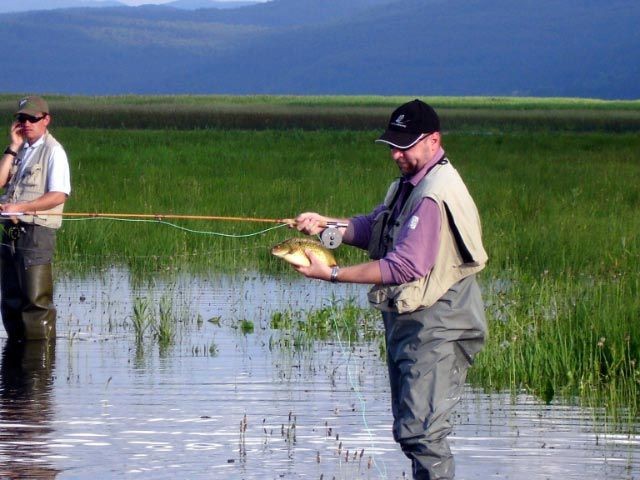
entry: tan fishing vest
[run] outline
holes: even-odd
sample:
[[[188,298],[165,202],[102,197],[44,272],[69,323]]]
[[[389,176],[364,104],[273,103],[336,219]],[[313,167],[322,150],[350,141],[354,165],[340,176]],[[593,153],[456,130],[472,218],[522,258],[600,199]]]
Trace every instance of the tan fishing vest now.
[[[25,153],[24,148],[19,151],[10,173],[11,177],[6,188],[6,192],[2,197],[2,201],[11,203],[32,201],[43,195],[46,191],[48,164],[53,148],[59,145],[58,141],[46,131],[43,143],[32,155],[30,164],[19,174],[19,164]],[[21,222],[34,224],[56,229],[62,225],[62,215],[49,215],[45,213],[63,213],[64,203],[35,216],[27,215],[19,217]]]
[[[434,266],[425,277],[400,285],[376,285],[370,291],[368,297],[372,306],[384,311],[410,312],[433,305],[451,286],[466,277],[482,270],[489,259],[482,244],[480,218],[475,204],[457,170],[447,161],[442,161],[435,165],[413,190],[406,202],[396,222],[382,227],[382,234],[372,238],[372,242],[384,242],[387,237],[391,242],[389,246],[370,245],[369,252],[394,248],[398,230],[408,221],[407,216],[425,196],[432,199],[438,204],[441,220],[441,234],[439,248]],[[397,179],[390,187],[384,203],[389,207],[401,182]]]

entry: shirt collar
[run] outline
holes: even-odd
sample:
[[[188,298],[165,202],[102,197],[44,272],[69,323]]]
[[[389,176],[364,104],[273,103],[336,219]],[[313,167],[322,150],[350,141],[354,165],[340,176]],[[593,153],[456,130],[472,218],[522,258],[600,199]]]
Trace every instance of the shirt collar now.
[[[37,147],[43,143],[45,139],[46,133],[45,133],[37,140],[32,144],[30,144],[27,142],[25,142],[25,148],[33,148]]]

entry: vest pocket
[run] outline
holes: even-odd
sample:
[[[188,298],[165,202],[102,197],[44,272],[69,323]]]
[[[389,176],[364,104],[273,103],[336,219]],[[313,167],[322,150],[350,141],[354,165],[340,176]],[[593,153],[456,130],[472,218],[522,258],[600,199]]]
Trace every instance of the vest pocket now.
[[[368,299],[371,305],[375,308],[382,311],[394,311],[400,313],[407,313],[415,311],[421,308],[429,306],[424,303],[424,293],[426,280],[423,278],[401,285],[383,285],[375,286],[368,292]]]
[[[26,187],[32,187],[36,186],[40,183],[42,171],[42,166],[39,164],[37,164],[26,168],[23,174],[21,184]]]

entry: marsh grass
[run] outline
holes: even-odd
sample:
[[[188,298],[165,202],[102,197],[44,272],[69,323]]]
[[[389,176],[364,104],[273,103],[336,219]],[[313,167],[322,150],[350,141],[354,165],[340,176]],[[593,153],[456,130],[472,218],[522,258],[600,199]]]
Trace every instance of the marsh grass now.
[[[151,332],[151,336],[161,349],[166,349],[174,343],[177,331],[177,326],[184,322],[173,303],[175,301],[166,294],[156,304],[152,297],[135,297],[133,305],[133,313],[131,319],[132,326],[135,336],[136,344],[142,346],[143,342],[148,338],[148,332]]]
[[[445,148],[477,201],[483,219],[484,235],[491,262],[479,278],[486,292],[491,335],[469,378],[489,389],[529,389],[545,399],[574,398],[621,413],[623,405],[633,419],[638,415],[639,307],[638,301],[640,209],[639,137],[628,134],[564,134],[537,132],[534,136],[516,133],[484,135],[458,133],[445,135]],[[207,214],[275,218],[291,217],[300,211],[313,210],[343,216],[369,211],[384,195],[388,182],[397,174],[385,148],[372,143],[378,132],[338,131],[136,131],[61,129],[59,136],[70,153],[75,190],[67,206],[67,211]],[[245,237],[229,237],[192,233],[156,222],[144,223],[95,220],[65,221],[59,241],[56,263],[58,269],[74,271],[99,268],[115,263],[127,265],[138,277],[161,276],[165,272],[209,270],[225,271],[254,270],[277,275],[292,275],[290,266],[268,254],[270,246],[296,233],[284,227],[255,235],[264,225],[216,222],[180,222],[190,229]],[[294,327],[292,335],[280,340],[297,349],[336,331],[349,340],[359,327],[342,331],[331,324],[338,314],[331,309],[302,318],[290,311],[275,323],[289,321]],[[363,253],[342,245],[336,252],[339,263],[345,265],[365,260]]]
[[[253,333],[255,329],[255,325],[253,321],[245,319],[242,319],[239,323],[239,328],[241,332],[245,335],[247,335]]]
[[[462,135],[450,137],[448,150],[453,158],[472,157],[485,159],[459,165],[482,211],[485,241],[491,258],[488,267],[480,276],[488,306],[490,336],[485,350],[470,373],[470,379],[489,388],[533,391],[546,401],[575,399],[590,406],[606,408],[609,415],[637,418],[640,412],[638,360],[640,356],[640,306],[638,286],[640,275],[640,197],[636,185],[640,183],[639,144],[637,137],[626,135],[513,134],[477,139]]]
[[[398,105],[416,97],[392,96],[266,96],[262,95],[232,96],[219,95],[139,96],[126,95],[96,97],[47,95],[58,126],[70,127],[130,129],[271,129],[341,129],[358,130],[377,129],[386,122],[390,111]],[[607,101],[595,99],[510,97],[438,97],[420,96],[439,110],[445,131],[501,131],[518,129],[522,131],[538,130],[609,131],[637,131],[640,127],[640,101]],[[4,115],[8,121],[15,110],[17,96],[0,95],[0,115]]]
[[[144,340],[145,334],[148,329],[153,323],[153,316],[149,309],[149,302],[137,296],[134,301],[133,310],[132,323],[135,335],[136,342],[140,343]]]
[[[488,342],[470,373],[471,381],[490,390],[525,389],[550,402],[560,398],[602,408],[633,425],[639,411],[640,311],[639,299],[640,231],[640,139],[636,133],[613,133],[639,130],[639,102],[601,102],[593,99],[432,99],[443,115],[445,149],[456,168],[461,172],[478,205],[483,220],[484,240],[491,259],[481,278],[491,330]],[[102,99],[60,97],[51,102],[60,110],[51,129],[70,154],[74,191],[66,206],[69,212],[164,213],[286,218],[308,209],[343,217],[368,212],[384,197],[388,183],[397,173],[385,148],[373,143],[393,107],[407,98],[221,97],[122,97]],[[237,222],[176,222],[182,228],[210,233],[194,233],[161,223],[92,219],[65,222],[58,240],[56,268],[77,274],[115,264],[125,265],[140,279],[176,272],[257,270],[276,275],[293,275],[290,266],[268,254],[270,246],[295,233],[283,227],[259,234],[265,225]],[[319,312],[286,312],[272,319],[273,327],[289,333],[274,341],[289,348],[308,348],[314,339],[324,340],[337,334],[351,342],[365,329],[349,306],[333,305]],[[364,261],[364,253],[342,245],[335,253],[341,265]],[[118,125],[133,128],[152,126],[163,130],[117,130]],[[137,329],[148,332],[142,321]]]
[[[161,347],[165,348],[173,343],[175,335],[175,328],[177,321],[171,300],[167,297],[163,297],[158,306],[158,312],[157,321],[154,325],[154,335]]]
[[[640,415],[638,396],[640,383],[638,325],[638,279],[621,276],[608,282],[592,278],[554,278],[546,274],[536,277],[514,274],[507,279],[494,279],[485,283],[485,298],[491,329],[489,341],[470,373],[470,379],[495,390],[530,391],[549,403],[558,399],[573,399],[589,407],[604,408],[616,423],[625,422]]]
[[[300,131],[286,132],[221,132],[217,131],[185,132],[139,132],[99,131],[74,129],[62,131],[60,135],[68,150],[74,152],[72,164],[74,191],[67,204],[67,211],[122,213],[166,213],[270,218],[289,218],[307,209],[335,210],[337,215],[346,215],[352,210],[364,212],[384,194],[386,179],[396,175],[386,155],[368,138],[361,154],[346,159],[344,149],[356,148],[357,139],[348,132],[337,132],[308,134]],[[135,269],[149,270],[176,269],[186,264],[232,271],[239,267],[283,271],[286,265],[269,255],[269,247],[295,233],[287,228],[278,228],[262,234],[256,233],[278,225],[261,223],[181,221],[171,223],[198,233],[177,229],[165,223],[96,219],[64,221],[64,235],[60,235],[59,267],[99,266],[107,262],[122,262]],[[363,198],[362,189],[354,185],[379,185],[369,189]],[[349,257],[356,254],[345,249],[340,251]]]
[[[359,308],[352,299],[345,302],[333,300],[330,305],[319,309],[305,312],[299,311],[287,311],[274,313],[271,317],[270,326],[272,330],[282,332],[279,337],[271,339],[270,343],[272,347],[277,344],[281,348],[290,348],[304,350],[312,349],[316,341],[337,340],[347,345],[355,342],[370,341],[381,342],[381,333],[378,315],[373,310]]]

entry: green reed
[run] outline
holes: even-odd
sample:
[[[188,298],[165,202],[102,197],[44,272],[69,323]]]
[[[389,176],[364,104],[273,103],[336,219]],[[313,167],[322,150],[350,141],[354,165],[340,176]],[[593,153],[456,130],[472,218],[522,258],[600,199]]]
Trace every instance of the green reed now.
[[[132,323],[135,334],[136,342],[141,343],[144,339],[146,332],[153,323],[153,316],[149,308],[149,302],[137,296],[134,301],[133,310]]]
[[[168,297],[163,297],[160,302],[158,308],[158,314],[157,321],[154,326],[154,335],[161,347],[167,347],[173,343],[175,335],[175,326],[178,320],[174,311],[171,301]]]
[[[133,314],[131,318],[133,330],[134,330],[136,343],[140,345],[146,340],[148,330],[152,332],[152,336],[162,350],[173,344],[176,334],[176,326],[180,321],[178,313],[175,309],[172,299],[164,295],[156,306],[151,298],[136,297],[134,300],[133,310]]]
[[[617,416],[625,412],[635,419],[640,412],[639,387],[640,333],[638,289],[640,245],[639,193],[636,185],[640,180],[637,138],[625,135],[548,135],[536,133],[532,135],[498,135],[489,139],[452,136],[449,150],[454,158],[473,148],[473,156],[487,160],[459,165],[482,211],[485,239],[491,259],[488,268],[481,276],[490,323],[490,338],[469,378],[491,388],[527,389],[547,400],[575,398],[591,406],[606,407],[609,414]]]

